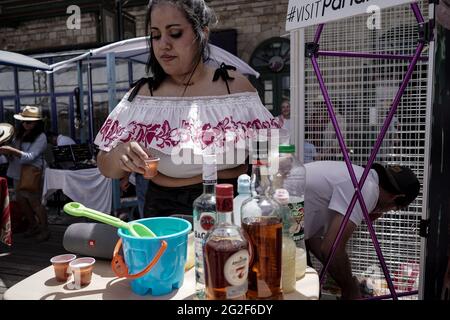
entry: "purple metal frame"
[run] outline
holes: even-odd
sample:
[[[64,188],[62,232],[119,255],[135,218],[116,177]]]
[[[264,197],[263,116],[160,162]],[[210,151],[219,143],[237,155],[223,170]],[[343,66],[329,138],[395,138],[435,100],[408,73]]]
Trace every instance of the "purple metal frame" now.
[[[420,56],[425,46],[425,42],[420,42],[415,52],[414,56],[394,55],[385,55],[366,53],[344,52],[328,52],[320,51],[315,55],[311,55],[311,61],[321,89],[327,108],[329,116],[335,130],[339,144],[341,150],[353,184],[355,191],[329,255],[324,266],[320,274],[320,284],[322,285],[324,281],[326,273],[335,255],[338,245],[342,238],[344,230],[349,220],[352,211],[358,199],[361,206],[377,256],[379,260],[391,294],[386,296],[378,297],[374,297],[374,299],[385,299],[392,298],[397,301],[398,296],[410,295],[415,293],[396,293],[393,283],[372,224],[370,220],[367,208],[361,192],[369,172],[383,141],[394,116],[396,112],[401,99],[410,80],[416,65],[419,60],[427,60],[427,58]],[[379,136],[371,153],[370,157],[359,182],[355,175],[350,158],[347,152],[347,148],[336,117],[333,106],[331,101],[318,64],[317,58],[319,55],[343,57],[376,58],[374,59],[392,59],[411,60],[410,64],[404,79],[395,97],[388,115],[385,120]],[[416,2],[412,3],[411,8],[419,24],[424,24],[424,19]],[[324,27],[323,23],[317,28],[314,40],[314,44],[318,45]]]
[[[323,51],[319,50],[318,53],[319,56],[328,56],[339,57],[362,58],[376,59],[399,60],[413,60],[414,56],[401,55],[385,54],[362,53],[358,52],[349,52],[327,51]],[[420,62],[421,61],[428,61],[428,57],[419,57]]]

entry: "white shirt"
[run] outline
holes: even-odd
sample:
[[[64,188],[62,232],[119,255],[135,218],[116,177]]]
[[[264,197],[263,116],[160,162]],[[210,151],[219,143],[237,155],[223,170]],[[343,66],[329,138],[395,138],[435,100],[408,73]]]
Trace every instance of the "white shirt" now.
[[[305,164],[306,172],[305,213],[304,227],[305,233],[305,239],[324,236],[328,230],[333,216],[333,212],[338,212],[344,216],[355,191],[347,168],[345,162],[325,161],[318,161]],[[369,173],[365,182],[362,192],[369,213],[374,209],[377,203],[379,195],[379,180],[376,171],[372,169]],[[349,219],[354,223],[359,226],[364,218],[358,200]],[[353,164],[353,168],[358,181],[362,175],[364,168]]]
[[[176,178],[187,178],[203,174],[202,155],[214,152],[217,156],[217,171],[233,168],[245,163],[252,130],[267,128],[277,128],[279,124],[269,111],[263,105],[257,92],[245,92],[220,96],[178,97],[154,97],[137,95],[132,102],[128,101],[129,93],[125,96],[109,115],[96,137],[94,143],[98,145],[100,150],[108,152],[121,143],[136,141],[147,151],[152,155],[160,158],[158,171],[165,175]]]
[[[67,136],[65,136],[60,134],[57,138],[57,146],[62,146],[76,144],[76,142],[71,138]]]

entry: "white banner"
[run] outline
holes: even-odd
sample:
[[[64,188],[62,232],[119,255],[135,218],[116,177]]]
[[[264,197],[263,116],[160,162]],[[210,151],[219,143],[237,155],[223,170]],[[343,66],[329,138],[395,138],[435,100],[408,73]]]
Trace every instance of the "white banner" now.
[[[412,0],[290,0],[289,3],[286,22],[286,30],[291,31],[295,29],[304,28],[308,26],[320,24],[362,14],[371,14],[375,11],[416,1]]]

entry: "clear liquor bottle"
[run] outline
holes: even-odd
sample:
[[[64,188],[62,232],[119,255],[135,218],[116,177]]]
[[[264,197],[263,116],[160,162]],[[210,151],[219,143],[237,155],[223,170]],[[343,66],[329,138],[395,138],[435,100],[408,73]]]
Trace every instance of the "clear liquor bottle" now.
[[[282,230],[282,220],[279,212],[280,208],[277,202],[273,200],[269,194],[271,187],[269,178],[268,157],[268,145],[263,143],[259,143],[256,155],[254,154],[252,158],[252,170],[251,185],[252,197],[243,202],[241,210],[242,222],[242,227],[250,239],[252,256],[249,272],[248,281],[249,286],[247,296],[250,299],[278,299],[282,297],[281,286]]]
[[[246,299],[246,295],[248,287],[249,253],[249,243],[242,232],[240,227],[233,224],[233,185],[229,184],[221,184],[216,186],[217,223],[208,235],[204,247],[206,298],[210,300],[238,300]]]
[[[195,291],[197,299],[205,299],[205,287],[204,266],[203,245],[207,234],[213,227],[216,221],[216,200],[215,189],[217,182],[217,161],[215,155],[203,155],[203,193],[198,198],[194,200],[193,207],[194,236],[195,256]]]

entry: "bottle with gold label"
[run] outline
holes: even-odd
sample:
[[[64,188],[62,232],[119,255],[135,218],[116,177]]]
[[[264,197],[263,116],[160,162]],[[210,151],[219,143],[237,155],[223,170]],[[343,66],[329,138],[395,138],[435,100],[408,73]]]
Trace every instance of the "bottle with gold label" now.
[[[249,243],[242,232],[240,227],[233,224],[233,185],[229,184],[220,184],[216,186],[216,196],[217,220],[216,224],[207,236],[204,247],[206,298],[212,300],[241,300],[246,298],[248,286],[248,274],[250,257],[249,254]]]

